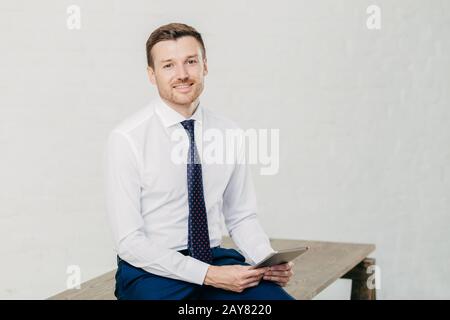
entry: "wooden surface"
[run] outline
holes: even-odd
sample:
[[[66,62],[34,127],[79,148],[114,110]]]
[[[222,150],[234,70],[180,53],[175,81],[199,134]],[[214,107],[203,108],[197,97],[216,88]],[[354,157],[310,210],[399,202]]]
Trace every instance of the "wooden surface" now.
[[[335,281],[344,276],[349,279],[353,279],[352,290],[352,298],[356,299],[375,298],[375,293],[374,289],[372,296],[370,291],[360,290],[363,284],[361,276],[365,274],[364,266],[370,264],[372,260],[364,260],[368,255],[375,250],[374,244],[363,244],[330,242],[295,240],[273,239],[271,241],[273,249],[277,250],[299,246],[309,246],[310,250],[294,260],[294,276],[284,289],[298,300],[311,299]],[[81,288],[68,290],[48,298],[57,300],[64,299],[86,300],[97,299],[114,299],[115,273],[116,269],[105,274],[81,284]],[[237,248],[230,238],[225,237],[221,247]]]

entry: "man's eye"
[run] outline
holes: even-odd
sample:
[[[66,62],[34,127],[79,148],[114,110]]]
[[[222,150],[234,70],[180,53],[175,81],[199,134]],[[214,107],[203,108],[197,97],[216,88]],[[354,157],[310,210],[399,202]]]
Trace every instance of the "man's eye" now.
[[[163,67],[163,68],[167,68],[173,64],[168,64],[164,66]]]
[[[196,60],[192,59],[193,60],[188,60],[188,61],[190,64],[198,62]]]

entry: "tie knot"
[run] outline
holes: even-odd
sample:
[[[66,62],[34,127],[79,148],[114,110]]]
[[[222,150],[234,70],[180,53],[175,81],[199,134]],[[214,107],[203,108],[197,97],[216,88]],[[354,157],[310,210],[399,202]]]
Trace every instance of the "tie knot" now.
[[[186,120],[181,122],[182,125],[185,129],[190,135],[192,138],[194,135],[194,121],[196,120],[189,119],[191,120]]]

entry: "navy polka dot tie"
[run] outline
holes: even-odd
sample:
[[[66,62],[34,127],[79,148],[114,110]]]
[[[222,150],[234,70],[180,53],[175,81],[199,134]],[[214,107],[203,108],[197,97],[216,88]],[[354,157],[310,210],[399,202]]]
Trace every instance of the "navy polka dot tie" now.
[[[186,120],[181,123],[189,135],[190,142],[190,146],[188,154],[187,174],[189,209],[188,232],[188,247],[190,256],[207,263],[212,263],[212,252],[211,252],[206,210],[204,198],[202,178],[202,169],[195,142],[194,129],[194,120]]]

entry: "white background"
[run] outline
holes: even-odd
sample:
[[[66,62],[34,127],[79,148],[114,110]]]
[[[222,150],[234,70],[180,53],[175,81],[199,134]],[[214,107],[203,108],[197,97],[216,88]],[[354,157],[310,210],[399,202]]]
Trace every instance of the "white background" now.
[[[285,1],[151,1],[147,0],[35,1],[0,0],[0,250],[0,298],[45,298],[66,289],[67,265],[80,265],[83,282],[115,268],[112,240],[105,214],[102,181],[102,154],[107,134],[121,120],[145,104],[158,93],[146,77],[145,42],[153,29],[168,22],[184,22],[197,28],[203,34],[210,68],[202,101],[204,105],[234,119],[244,128],[280,128],[280,170],[276,176],[260,176],[258,166],[253,166],[261,222],[270,237],[319,240],[375,243],[378,249],[374,254],[381,269],[380,299],[450,298],[448,271],[450,263],[450,239],[448,232],[450,221],[450,94],[450,2],[443,0],[361,1]],[[349,299],[350,281],[340,279],[316,298]],[[381,7],[382,30],[368,30],[366,8],[373,3]],[[67,29],[67,7],[74,4],[81,8],[81,30]]]

